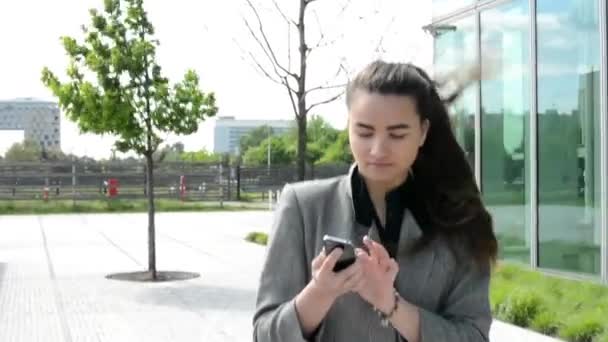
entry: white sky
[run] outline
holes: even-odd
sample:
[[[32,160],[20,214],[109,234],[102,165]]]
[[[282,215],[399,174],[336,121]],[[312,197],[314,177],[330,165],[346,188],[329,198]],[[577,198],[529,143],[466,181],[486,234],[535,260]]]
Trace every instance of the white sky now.
[[[241,16],[249,14],[243,0],[219,1],[212,2],[196,0],[148,0],[145,5],[161,44],[157,51],[157,56],[166,76],[174,83],[180,80],[185,70],[191,68],[199,73],[203,91],[215,91],[218,101],[219,115],[229,115],[244,119],[292,119],[293,113],[285,89],[273,83],[257,72],[242,51],[252,50],[263,61],[261,52],[255,49],[250,35],[246,31]],[[317,12],[319,26],[313,12],[309,12],[308,31],[310,44],[317,42],[320,26],[328,37],[337,39],[336,43],[313,54],[309,63],[309,82],[311,86],[332,78],[341,58],[352,72],[379,56],[373,52],[382,36],[383,52],[380,56],[388,60],[411,61],[429,69],[432,64],[432,38],[420,29],[431,21],[431,1],[377,0],[353,0],[342,17],[336,16],[345,0],[318,0],[309,8]],[[53,100],[52,94],[40,83],[41,70],[45,65],[64,80],[67,58],[59,41],[60,36],[67,35],[81,39],[80,25],[89,23],[88,9],[102,6],[103,0],[21,0],[0,2],[0,100],[21,97],[33,97]],[[62,148],[64,152],[103,158],[109,157],[113,139],[80,134],[75,124],[62,117]],[[271,0],[255,0],[259,3],[270,41],[278,50],[279,58],[286,62],[287,28],[273,7]],[[203,123],[197,133],[187,137],[168,136],[167,142],[183,141],[187,150],[212,149],[213,131],[213,119]],[[343,128],[347,119],[343,99],[332,104],[318,107],[313,112],[321,115],[338,128]],[[6,148],[24,136],[18,132],[0,131],[0,153],[4,153]],[[291,0],[294,7],[284,9],[289,14],[295,14],[297,1]],[[323,99],[329,94],[319,94]]]

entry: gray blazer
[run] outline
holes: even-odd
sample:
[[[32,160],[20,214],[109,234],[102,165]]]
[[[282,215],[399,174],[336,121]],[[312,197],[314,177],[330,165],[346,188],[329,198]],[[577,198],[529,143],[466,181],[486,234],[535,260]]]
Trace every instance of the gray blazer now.
[[[302,342],[307,340],[303,336],[295,308],[295,297],[311,280],[311,261],[321,251],[323,234],[331,234],[360,243],[362,236],[369,233],[373,239],[378,240],[377,229],[364,227],[355,222],[350,178],[351,174],[330,179],[291,184],[284,188],[275,215],[258,292],[256,311],[253,319],[254,329],[254,342]],[[419,307],[421,342],[476,342],[487,341],[492,319],[488,296],[490,272],[482,271],[471,262],[458,263],[443,241],[436,239],[429,247],[413,256],[399,252],[397,257],[400,268],[395,284],[396,289],[405,300]],[[405,341],[392,327],[382,327],[372,307],[355,293],[349,293],[339,298],[329,311],[313,340],[326,342],[367,341]],[[399,247],[400,252],[423,234],[410,212],[406,210],[402,225]]]

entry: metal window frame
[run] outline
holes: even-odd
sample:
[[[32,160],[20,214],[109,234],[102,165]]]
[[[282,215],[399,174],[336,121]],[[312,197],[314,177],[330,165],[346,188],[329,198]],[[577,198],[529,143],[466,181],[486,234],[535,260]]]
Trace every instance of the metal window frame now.
[[[530,163],[529,173],[527,181],[530,182],[530,204],[529,208],[530,242],[530,265],[533,270],[539,268],[539,243],[538,192],[538,165],[539,161],[538,156],[538,67],[537,44],[537,0],[529,0],[530,28],[529,27],[530,37],[530,65],[531,69],[530,86],[530,97],[529,134],[529,144],[528,159]]]
[[[608,199],[605,198],[608,193],[608,102],[608,45],[607,41],[608,37],[608,18],[608,7],[607,0],[597,0],[599,3],[599,14],[601,63],[600,70],[600,108],[601,112],[600,119],[600,193],[601,243],[601,255],[600,259],[601,269],[601,278],[603,283],[608,284]]]
[[[475,176],[480,192],[483,191],[481,159],[482,153],[482,132],[481,134],[482,126],[482,93],[481,80],[476,82],[477,86],[476,99],[476,110],[474,119],[475,133],[475,148],[474,146],[475,154]],[[477,42],[476,61],[478,64],[478,68],[482,68],[481,61],[481,51],[482,47],[481,38],[481,15],[479,11],[476,11],[475,15],[476,29],[476,44]]]
[[[424,26],[423,29],[428,31],[432,26],[450,22],[486,9],[510,2],[515,0],[478,0],[476,3],[469,5],[449,13],[432,18],[431,24]]]
[[[456,17],[459,17],[470,13],[475,11],[478,4],[474,3],[442,15],[438,15],[437,17],[432,17],[432,22],[434,23],[438,23],[442,22],[451,21]]]

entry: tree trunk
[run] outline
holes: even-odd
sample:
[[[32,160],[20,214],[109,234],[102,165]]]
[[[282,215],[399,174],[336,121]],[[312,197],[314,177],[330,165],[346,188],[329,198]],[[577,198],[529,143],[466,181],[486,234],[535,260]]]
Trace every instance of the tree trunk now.
[[[300,76],[298,80],[298,89],[297,93],[298,103],[298,110],[297,117],[298,133],[297,166],[298,180],[305,180],[306,153],[307,141],[306,132],[307,120],[306,97],[306,83],[307,61],[307,56],[308,48],[306,43],[305,20],[305,16],[307,3],[306,0],[300,0],[299,16],[298,23],[299,42],[300,64]]]
[[[302,181],[305,179],[306,159],[306,148],[307,136],[306,132],[307,124],[306,116],[300,116],[297,118],[298,132],[297,160],[297,168],[298,180]]]
[[[152,154],[147,154],[146,156],[147,165],[146,169],[147,183],[146,182],[148,205],[148,270],[151,274],[153,279],[157,279],[156,266],[155,234],[155,214],[154,195],[153,172],[153,161]]]
[[[153,158],[153,153],[157,148],[152,146],[152,137],[153,131],[151,115],[152,112],[150,102],[151,97],[150,92],[151,82],[149,74],[149,66],[147,55],[144,55],[145,61],[145,67],[144,71],[145,81],[144,87],[146,136],[146,149],[145,154],[147,165],[147,188],[148,210],[148,268],[153,280],[157,280],[156,259],[155,236],[155,216],[154,193],[154,188],[153,169],[154,165]],[[141,40],[145,41],[145,32],[141,31],[140,36]],[[139,2],[139,9],[143,12],[143,4]]]

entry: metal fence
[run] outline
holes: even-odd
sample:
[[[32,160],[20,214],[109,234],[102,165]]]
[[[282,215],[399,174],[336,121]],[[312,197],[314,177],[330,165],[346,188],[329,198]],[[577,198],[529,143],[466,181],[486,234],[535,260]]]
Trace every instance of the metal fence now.
[[[109,194],[108,181],[113,178],[119,182],[117,198],[128,199],[146,198],[146,163],[120,162],[95,163],[67,162],[41,163],[0,163],[0,200],[64,199],[79,200],[105,199]],[[296,165],[264,167],[234,166],[222,164],[212,164],[177,162],[165,162],[154,165],[154,190],[155,198],[171,198],[189,200],[263,200],[268,192],[278,190],[286,184],[297,180]],[[346,173],[349,166],[344,164],[316,166],[306,169],[306,179],[328,178]],[[180,188],[182,176],[184,186]]]

